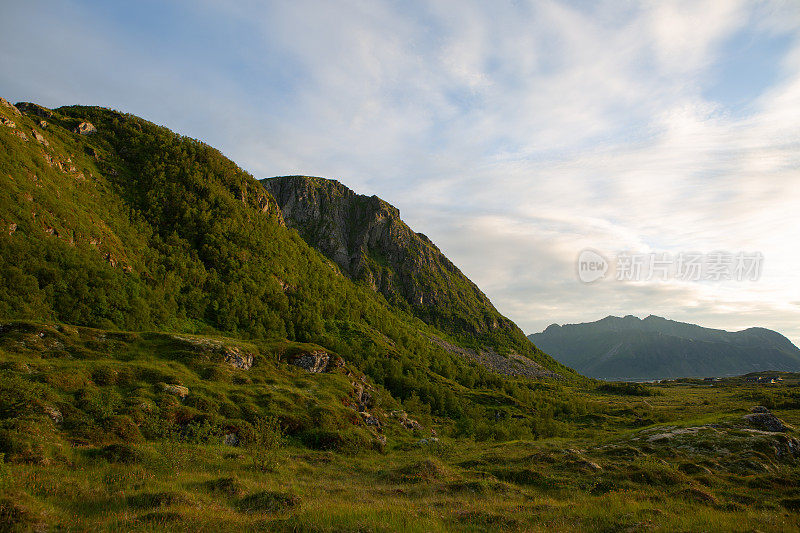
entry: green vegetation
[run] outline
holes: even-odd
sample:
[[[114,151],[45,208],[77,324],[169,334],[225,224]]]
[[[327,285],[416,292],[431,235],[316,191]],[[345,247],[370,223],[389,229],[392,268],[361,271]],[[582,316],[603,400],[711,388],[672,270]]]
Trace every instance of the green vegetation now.
[[[276,202],[257,181],[211,147],[132,116],[100,108],[70,107],[54,111],[45,130],[33,116],[20,117],[0,106],[0,111],[16,121],[16,130],[29,131],[27,142],[0,127],[0,227],[15,229],[0,232],[0,317],[51,321],[106,329],[151,330],[230,335],[245,339],[284,340],[314,343],[342,356],[401,401],[416,398],[435,412],[458,419],[473,414],[466,388],[502,389],[501,396],[528,394],[477,365],[432,344],[428,334],[445,335],[398,308],[390,306],[380,294],[341,275],[336,267],[302,240],[296,232],[283,227]],[[541,353],[520,337],[515,348],[569,378],[578,379],[572,372]],[[82,121],[90,121],[99,132],[86,137],[71,132]],[[47,147],[33,140],[33,130],[49,142]],[[495,344],[508,343],[499,335]]]
[[[60,108],[45,118],[20,114],[0,103],[0,263],[0,530],[248,530],[297,531],[664,530],[796,530],[800,522],[800,444],[793,431],[762,432],[744,417],[755,404],[766,406],[790,425],[800,423],[797,375],[782,374],[779,382],[682,380],[666,384],[597,383],[577,375],[530,345],[513,325],[501,327],[502,318],[443,256],[397,286],[436,291],[438,300],[420,308],[373,287],[366,278],[348,275],[284,224],[277,202],[260,184],[212,148],[131,116],[97,108]],[[550,372],[540,379],[501,376],[474,362],[463,348],[530,357]],[[371,273],[397,273],[397,265],[383,250],[368,249]],[[435,246],[418,234],[409,245],[409,257],[434,258]],[[73,131],[84,120],[99,131],[86,137]]]
[[[697,380],[648,386],[649,396],[630,395],[645,387],[621,385],[592,390],[578,384],[540,382],[542,395],[527,399],[540,409],[550,409],[551,437],[532,435],[490,391],[474,391],[473,402],[488,401],[494,415],[480,422],[470,438],[463,435],[464,420],[432,415],[423,429],[408,429],[394,413],[413,405],[420,421],[426,416],[421,401],[401,403],[374,387],[380,398],[370,412],[382,422],[379,430],[360,417],[353,403],[360,374],[350,365],[315,375],[286,362],[315,346],[157,333],[131,333],[25,322],[4,323],[0,335],[0,454],[1,517],[14,531],[40,528],[110,530],[184,529],[310,531],[374,530],[387,531],[568,530],[795,530],[800,524],[800,456],[797,438],[790,434],[753,432],[741,418],[756,401],[771,406],[788,424],[800,424],[796,401],[798,376],[787,375],[780,385],[760,386],[730,379],[710,387]],[[252,367],[245,371],[223,360],[219,346],[254,355]]]

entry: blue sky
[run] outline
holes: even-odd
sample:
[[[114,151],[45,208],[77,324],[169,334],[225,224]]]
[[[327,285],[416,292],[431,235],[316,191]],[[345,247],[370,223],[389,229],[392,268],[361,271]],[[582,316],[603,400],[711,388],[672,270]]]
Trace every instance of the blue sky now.
[[[0,27],[0,95],[11,101],[30,100],[52,107],[71,104],[101,105],[136,114],[213,145],[258,177],[298,173],[336,178],[361,193],[378,195],[396,205],[412,228],[426,234],[488,294],[497,307],[530,334],[551,324],[595,320],[609,314],[654,314],[732,330],[761,324],[800,342],[800,255],[795,234],[800,226],[800,3],[793,1],[545,1],[481,2],[439,0],[435,2],[367,1],[158,1],[112,2],[27,0],[4,6]],[[575,258],[586,247],[604,252],[759,251],[765,256],[763,276],[756,282],[579,282],[575,275]]]

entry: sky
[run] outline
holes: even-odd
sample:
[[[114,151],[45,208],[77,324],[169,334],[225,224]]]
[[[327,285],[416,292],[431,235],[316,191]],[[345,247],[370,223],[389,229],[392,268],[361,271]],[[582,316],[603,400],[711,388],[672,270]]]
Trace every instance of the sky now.
[[[74,104],[99,105],[132,113],[216,147],[256,177],[297,174],[335,178],[361,194],[375,194],[396,206],[412,229],[425,234],[527,334],[543,330],[547,325],[593,321],[608,315],[658,316],[729,330],[758,326],[776,329],[800,345],[800,2],[795,0],[433,1],[332,0],[252,1],[150,1],[29,0],[5,3],[0,21],[0,95],[11,101],[33,101],[49,107]],[[758,280],[661,278],[618,281],[619,255],[699,254],[706,258],[719,251],[761,255]],[[590,284],[579,279],[577,257],[585,249],[595,250],[610,263],[606,276]]]

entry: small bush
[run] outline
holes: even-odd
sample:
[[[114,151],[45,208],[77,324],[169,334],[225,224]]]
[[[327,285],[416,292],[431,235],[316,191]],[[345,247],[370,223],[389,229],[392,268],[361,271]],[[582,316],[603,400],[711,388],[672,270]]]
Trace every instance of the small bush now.
[[[240,496],[244,494],[245,491],[245,487],[239,479],[235,477],[226,477],[208,481],[203,484],[204,488],[213,493],[223,494],[230,497]]]
[[[135,443],[144,440],[138,426],[129,416],[118,415],[116,416],[112,416],[107,419],[104,425],[107,431],[122,439],[127,442]]]
[[[293,509],[300,505],[301,501],[298,496],[287,493],[264,491],[247,496],[240,501],[238,507],[243,512],[251,513],[266,512],[279,512]]]
[[[373,445],[371,437],[367,434],[356,429],[350,429],[338,431],[315,428],[301,433],[300,438],[305,445],[313,449],[322,450],[329,450],[352,455],[356,454],[362,451],[372,449]]]
[[[280,450],[283,446],[285,441],[284,433],[278,418],[273,416],[259,417],[253,425],[252,431],[245,441],[245,448],[252,459],[255,466],[263,471],[273,469],[278,460]]]
[[[453,445],[436,438],[430,438],[428,439],[422,439],[418,444],[421,449],[432,456],[444,459],[448,458],[453,455],[454,449]]]
[[[7,462],[46,465],[67,460],[66,454],[70,448],[55,431],[50,420],[43,418],[31,418],[4,421],[0,426],[0,451]]]
[[[146,456],[141,449],[129,444],[119,443],[115,443],[106,446],[97,451],[96,454],[107,461],[113,463],[131,464],[140,463],[144,460]]]
[[[599,391],[613,394],[633,396],[651,396],[656,395],[654,391],[640,383],[628,382],[609,382],[600,385],[595,389]]]
[[[128,497],[126,501],[129,506],[136,509],[151,509],[186,502],[187,498],[181,494],[173,492],[158,492],[156,493],[140,493]]]

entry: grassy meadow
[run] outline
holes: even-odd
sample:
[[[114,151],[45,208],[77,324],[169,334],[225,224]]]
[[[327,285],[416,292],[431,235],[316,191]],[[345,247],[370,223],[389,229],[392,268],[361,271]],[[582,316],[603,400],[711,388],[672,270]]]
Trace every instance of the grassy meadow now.
[[[795,432],[773,433],[752,428],[742,419],[754,405],[764,405],[789,425],[800,425],[800,389],[793,375],[774,385],[751,384],[739,378],[710,383],[692,379],[656,385],[541,382],[542,394],[571,400],[577,409],[555,411],[548,431],[532,431],[543,422],[508,407],[516,400],[497,390],[475,390],[476,400],[489,405],[479,423],[506,429],[461,435],[458,422],[430,415],[421,404],[401,404],[346,365],[331,372],[312,374],[289,363],[293,352],[303,353],[314,347],[290,342],[265,343],[153,333],[128,333],[21,322],[4,324],[0,333],[0,487],[0,526],[3,530],[140,531],[164,530],[311,531],[796,531],[800,525],[800,450]],[[369,425],[354,404],[354,384],[373,392],[369,410],[381,425]],[[220,345],[254,357],[247,370],[225,363]],[[404,410],[424,423],[417,430],[402,423]]]

